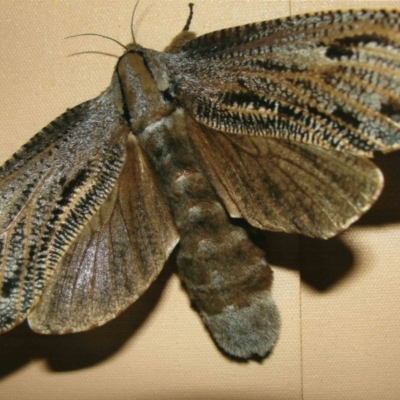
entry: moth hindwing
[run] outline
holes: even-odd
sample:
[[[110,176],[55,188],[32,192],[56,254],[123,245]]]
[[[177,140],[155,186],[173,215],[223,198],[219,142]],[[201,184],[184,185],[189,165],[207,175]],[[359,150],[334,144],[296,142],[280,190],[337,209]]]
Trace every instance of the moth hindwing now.
[[[240,217],[255,228],[329,238],[347,228],[372,206],[383,188],[382,172],[368,159],[376,152],[396,151],[400,145],[400,14],[396,11],[361,11],[317,13],[246,25],[206,34],[197,38],[185,28],[164,52],[152,51],[132,42],[118,61],[110,86],[103,94],[64,113],[35,136],[0,168],[0,331],[5,332],[28,318],[31,328],[40,333],[62,333],[82,331],[106,323],[135,301],[155,279],[175,247],[180,278],[217,344],[229,355],[244,358],[267,355],[277,340],[280,323],[277,309],[271,296],[272,274],[262,250],[253,242],[247,224],[236,221]]]

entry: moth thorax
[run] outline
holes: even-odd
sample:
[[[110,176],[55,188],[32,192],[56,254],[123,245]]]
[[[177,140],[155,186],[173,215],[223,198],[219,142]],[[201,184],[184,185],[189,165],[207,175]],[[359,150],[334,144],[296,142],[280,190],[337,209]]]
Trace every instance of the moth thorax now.
[[[158,54],[155,52],[150,52],[143,49],[129,52],[122,56],[118,64],[117,71],[121,86],[125,115],[134,133],[140,133],[148,126],[160,120],[171,113],[175,108],[169,96],[165,96],[169,85],[166,73],[163,73],[163,67],[153,53]]]

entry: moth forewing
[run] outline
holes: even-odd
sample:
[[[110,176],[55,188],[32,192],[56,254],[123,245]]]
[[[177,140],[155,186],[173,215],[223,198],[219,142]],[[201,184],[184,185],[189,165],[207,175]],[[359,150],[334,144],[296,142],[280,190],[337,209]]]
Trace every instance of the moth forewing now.
[[[177,97],[196,120],[213,129],[237,135],[271,136],[371,156],[374,151],[391,151],[399,148],[400,47],[399,16],[397,11],[360,11],[324,12],[252,24],[210,33],[193,40],[187,44],[169,66],[175,76]],[[200,93],[196,87],[202,87]]]
[[[37,301],[56,267],[70,244],[111,191],[122,167],[125,156],[125,143],[128,131],[116,109],[116,102],[113,91],[109,90],[98,98],[85,103],[70,110],[50,124],[35,136],[8,161],[3,166],[1,172],[0,191],[2,198],[4,224],[1,238],[2,242],[0,266],[0,330],[4,331],[23,321]]]

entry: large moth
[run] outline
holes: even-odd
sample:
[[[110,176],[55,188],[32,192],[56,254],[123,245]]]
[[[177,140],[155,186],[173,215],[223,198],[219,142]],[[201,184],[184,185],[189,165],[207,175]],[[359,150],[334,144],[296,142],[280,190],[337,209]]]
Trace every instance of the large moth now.
[[[5,332],[28,318],[31,328],[40,333],[66,333],[86,330],[106,323],[135,301],[156,277],[175,248],[179,274],[194,304],[218,345],[232,356],[246,358],[268,354],[278,337],[279,316],[271,295],[272,275],[263,252],[254,244],[239,217],[255,228],[329,238],[345,229],[367,211],[380,194],[383,184],[382,172],[368,159],[376,152],[394,151],[400,147],[400,14],[395,11],[341,11],[305,15],[222,30],[196,38],[186,27],[162,54],[131,43],[117,63],[110,87],[96,98],[71,109],[44,128],[2,166],[0,173],[0,331]]]

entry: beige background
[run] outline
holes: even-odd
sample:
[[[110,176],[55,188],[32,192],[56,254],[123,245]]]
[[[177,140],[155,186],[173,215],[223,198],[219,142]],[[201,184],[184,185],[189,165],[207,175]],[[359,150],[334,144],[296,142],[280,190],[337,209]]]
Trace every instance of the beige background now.
[[[394,154],[378,160],[387,178],[387,184],[381,200],[361,221],[340,237],[326,242],[285,235],[268,235],[268,253],[275,270],[274,296],[282,314],[282,332],[273,354],[262,362],[237,363],[226,358],[218,351],[193,310],[171,266],[167,267],[145,296],[116,320],[101,328],[87,333],[58,337],[38,336],[23,325],[0,337],[0,399],[152,399],[157,398],[302,399],[400,399],[400,214],[399,197],[400,154]],[[65,40],[66,36],[80,33],[95,32],[111,36],[127,44],[130,40],[130,18],[135,1],[64,1],[0,0],[0,162],[4,161],[30,137],[66,109],[98,94],[108,85],[116,59],[110,56],[94,54],[73,55],[85,51],[98,51],[119,56],[122,50],[116,44],[99,38],[87,37]],[[320,9],[347,7],[400,7],[400,1],[358,1],[196,0],[192,29],[200,34],[234,25]],[[134,22],[135,37],[144,46],[161,50],[183,26],[188,15],[187,0],[140,0]]]

